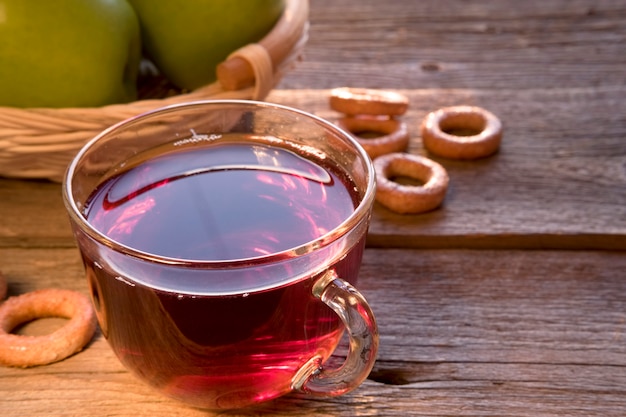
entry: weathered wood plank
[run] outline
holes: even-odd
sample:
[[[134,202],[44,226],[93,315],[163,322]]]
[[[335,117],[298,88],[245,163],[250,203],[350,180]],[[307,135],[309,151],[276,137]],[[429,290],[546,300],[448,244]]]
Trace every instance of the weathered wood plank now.
[[[413,89],[418,88],[483,88],[487,89],[570,88],[623,85],[626,80],[626,7],[621,0],[585,1],[553,0],[549,1],[535,0],[521,3],[483,0],[468,2],[460,0],[425,1],[397,0],[380,5],[378,0],[353,1],[312,0],[310,38],[305,51],[305,59],[281,82],[281,88],[329,88],[346,85],[356,85],[375,88]]]
[[[410,110],[404,117],[412,137],[409,152],[429,156],[438,161],[448,170],[452,181],[442,209],[420,215],[397,215],[379,205],[375,208],[369,239],[370,246],[421,247],[626,249],[626,102],[626,87],[560,90],[399,90],[410,97]],[[32,181],[0,180],[0,247],[27,245],[44,246],[73,245],[58,185]],[[433,157],[424,151],[419,134],[419,123],[428,112],[440,107],[457,104],[480,105],[493,111],[504,121],[505,133],[500,152],[492,157],[476,161],[462,162]],[[270,100],[312,112],[332,121],[340,116],[327,107],[328,90],[277,90],[270,95]]]
[[[343,397],[321,400],[292,395],[252,410],[234,412],[227,415],[356,415],[559,416],[621,416],[626,406],[626,252],[419,250],[367,249],[358,286],[374,308],[380,328],[381,344],[379,359],[368,381],[354,392]],[[74,415],[198,416],[213,415],[159,397],[125,371],[99,334],[83,352],[57,364],[29,369],[0,368],[0,406],[3,416]],[[76,249],[0,249],[0,266],[10,282],[11,295],[51,286],[87,291]]]
[[[451,179],[450,187],[442,208],[433,212],[414,216],[397,215],[377,204],[370,231],[369,243],[376,246],[423,247],[479,247],[626,248],[626,105],[626,87],[605,89],[537,90],[402,90],[410,99],[410,110],[404,117],[412,137],[409,152],[428,156],[438,161],[447,169]],[[499,153],[489,158],[466,162],[453,161],[434,157],[423,149],[418,127],[427,113],[440,107],[458,104],[478,105],[494,111],[501,119],[505,127],[504,139]],[[313,112],[329,120],[335,120],[339,115],[328,108],[328,90],[289,91],[278,90],[269,98]]]
[[[73,245],[69,221],[63,205],[60,185],[44,181],[28,181],[4,179],[0,178],[0,247],[7,246],[68,246]]]

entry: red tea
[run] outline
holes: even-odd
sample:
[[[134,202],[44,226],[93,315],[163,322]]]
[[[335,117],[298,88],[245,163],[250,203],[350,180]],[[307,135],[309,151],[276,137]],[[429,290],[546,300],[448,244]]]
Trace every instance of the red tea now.
[[[317,239],[338,226],[353,213],[358,202],[354,185],[347,174],[323,160],[275,145],[273,140],[249,142],[245,137],[230,134],[199,146],[191,147],[131,162],[123,173],[113,176],[99,187],[86,204],[83,213],[93,227],[114,241],[143,252],[176,260],[231,261],[239,263],[226,275],[215,274],[212,269],[173,267],[160,263],[120,261],[106,248],[93,255],[83,254],[101,327],[111,346],[124,364],[152,385],[169,395],[195,405],[215,408],[240,406],[275,397],[290,391],[290,377],[306,362],[315,356],[323,360],[331,354],[344,328],[335,313],[312,295],[311,287],[318,276],[293,277],[288,262],[280,269],[247,268],[246,258],[252,266],[259,257],[275,254],[287,261],[296,256],[292,249]],[[362,240],[332,267],[347,281],[355,283],[364,245]]]

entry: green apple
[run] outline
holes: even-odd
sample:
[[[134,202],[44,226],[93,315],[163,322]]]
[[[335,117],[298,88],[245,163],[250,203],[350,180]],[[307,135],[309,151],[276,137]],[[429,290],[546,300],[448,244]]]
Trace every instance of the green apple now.
[[[136,83],[141,55],[140,30],[138,20],[133,8],[126,0],[0,0],[0,106],[21,107],[92,107],[135,100],[137,91]]]
[[[129,0],[137,12],[141,25],[143,45],[146,53],[167,79],[179,87],[191,90],[215,81],[216,77],[216,66],[238,48],[261,39],[275,24],[285,7],[285,0]]]

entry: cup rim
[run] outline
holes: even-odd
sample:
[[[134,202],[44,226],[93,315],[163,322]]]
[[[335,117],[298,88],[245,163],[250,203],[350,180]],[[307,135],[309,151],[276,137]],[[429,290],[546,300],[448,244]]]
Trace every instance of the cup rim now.
[[[375,173],[371,159],[362,146],[349,133],[325,119],[302,110],[279,104],[249,100],[223,99],[219,100],[199,100],[165,106],[150,110],[123,120],[103,130],[87,142],[73,158],[66,171],[62,185],[63,200],[70,218],[84,232],[91,238],[117,252],[140,259],[160,264],[217,269],[227,267],[247,267],[255,265],[268,264],[305,255],[333,243],[357,227],[360,222],[369,218],[369,209],[373,203],[376,186]],[[72,180],[77,170],[78,163],[88,150],[103,137],[133,122],[167,112],[171,112],[183,108],[214,106],[221,105],[243,105],[251,107],[262,107],[280,110],[306,117],[343,138],[352,145],[363,161],[367,170],[367,188],[362,198],[352,213],[337,226],[320,237],[291,248],[265,255],[244,258],[216,260],[181,258],[159,255],[137,249],[112,239],[92,226],[82,214],[73,196]]]

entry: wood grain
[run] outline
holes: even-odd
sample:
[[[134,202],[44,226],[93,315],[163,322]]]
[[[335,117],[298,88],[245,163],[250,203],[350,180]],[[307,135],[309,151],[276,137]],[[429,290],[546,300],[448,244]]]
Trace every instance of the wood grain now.
[[[69,220],[63,204],[60,184],[43,181],[28,181],[5,179],[0,178],[0,247],[47,247],[74,246],[72,239]]]
[[[626,85],[622,87],[556,90],[398,90],[410,98],[410,109],[403,119],[408,123],[411,140],[409,152],[428,156],[442,164],[449,172],[451,183],[442,208],[422,215],[398,215],[376,204],[368,244],[379,247],[480,248],[626,249],[626,102]],[[5,219],[0,225],[0,247],[28,244],[39,246],[73,245],[61,198],[61,188],[56,184],[0,180],[0,218]],[[504,123],[504,136],[500,151],[494,156],[477,161],[463,162],[434,157],[424,150],[419,135],[419,124],[428,112],[441,107],[456,104],[478,105],[494,111]],[[340,116],[328,107],[328,90],[277,90],[270,95],[269,100],[306,110],[332,121]],[[41,215],[41,206],[46,207],[45,216]]]
[[[367,382],[355,391],[343,397],[316,400],[296,394],[249,410],[226,413],[235,416],[270,415],[367,415],[544,416],[555,415],[582,416],[620,416],[626,407],[626,255],[612,252],[440,250],[405,250],[367,249],[358,286],[373,307],[380,327],[381,345],[378,361]],[[160,397],[129,374],[115,358],[100,333],[84,351],[64,361],[52,365],[28,369],[0,368],[0,406],[3,416],[67,415],[96,416],[126,415],[147,416],[181,416],[212,415]],[[11,295],[46,287],[59,287],[87,291],[77,249],[0,249],[0,256]]]
[[[382,4],[375,0],[353,1],[311,0],[311,29],[304,60],[279,85],[286,89],[329,88],[341,86],[406,89],[437,88],[509,89],[610,87],[624,84],[626,77],[626,6],[622,0],[581,1],[559,0],[535,0],[518,2],[479,0],[470,2],[459,0],[418,1],[410,0],[396,0]]]
[[[410,109],[403,119],[408,123],[411,140],[409,152],[427,156],[441,163],[449,172],[451,184],[442,208],[426,214],[416,215],[397,215],[377,204],[370,231],[369,242],[374,246],[425,247],[481,247],[626,249],[626,149],[623,144],[626,133],[626,87],[607,89],[552,90],[453,90],[399,90],[410,98]],[[438,108],[458,104],[478,105],[494,111],[503,122],[505,132],[500,152],[492,157],[470,162],[448,160],[430,155],[424,150],[419,135],[419,125],[426,114]],[[338,118],[337,114],[328,109],[328,90],[289,91],[279,90],[270,95],[270,99],[307,110],[331,121]],[[606,113],[609,106],[616,112]]]

